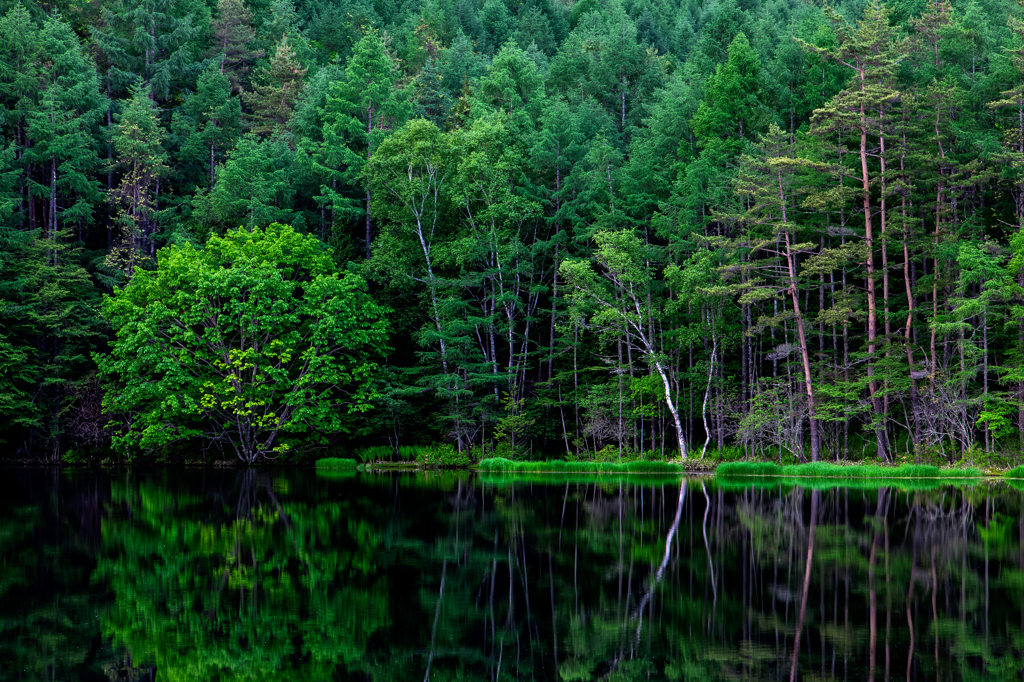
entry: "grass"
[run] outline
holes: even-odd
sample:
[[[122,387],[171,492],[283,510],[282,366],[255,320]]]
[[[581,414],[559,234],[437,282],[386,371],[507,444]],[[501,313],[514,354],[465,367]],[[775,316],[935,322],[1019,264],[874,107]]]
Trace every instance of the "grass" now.
[[[891,466],[875,464],[840,464],[829,462],[814,462],[791,465],[782,465],[760,462],[730,462],[719,465],[715,471],[716,478],[725,480],[746,477],[819,478],[846,479],[887,479],[891,480],[914,479],[942,479],[949,480],[978,479],[984,476],[983,472],[976,468],[942,469],[934,465],[906,464]]]
[[[768,490],[788,490],[794,488],[809,490],[832,490],[836,489],[870,491],[886,488],[895,489],[905,493],[935,491],[945,487],[966,488],[980,484],[980,479],[884,478],[835,478],[781,477],[749,477],[724,479],[716,479],[713,484],[724,490],[740,491],[753,489]],[[1010,486],[1018,481],[1009,481]]]
[[[1013,468],[1003,474],[1003,478],[1016,479],[1024,479],[1024,465],[1020,465]]]
[[[480,461],[478,467],[480,471],[491,473],[495,472],[508,473],[565,473],[569,474],[598,473],[630,474],[639,473],[664,474],[676,474],[683,473],[684,469],[680,464],[661,461],[636,461],[620,463],[610,462],[585,462],[558,460],[536,461],[516,461],[503,458],[488,458]]]
[[[317,460],[315,465],[317,469],[353,470],[359,465],[355,459],[346,458],[330,457],[328,458],[322,458]]]
[[[724,478],[759,476],[782,476],[782,467],[778,464],[767,462],[727,462],[719,465],[715,470],[715,474],[716,478]]]
[[[355,450],[351,453],[361,462],[378,465],[389,464],[399,465],[404,463],[413,465],[417,462],[436,453],[438,449],[445,446],[436,445],[406,445],[395,448],[389,445],[378,445],[363,447]]]
[[[372,446],[360,448],[353,453],[359,461],[365,463],[385,460],[389,461],[395,459],[395,452],[393,447],[384,445],[385,446]]]
[[[479,481],[486,485],[498,487],[511,485],[524,484],[554,485],[565,484],[587,484],[596,483],[602,486],[612,486],[622,483],[626,484],[659,485],[671,485],[678,486],[681,480],[678,474],[661,474],[655,473],[644,475],[642,479],[628,473],[605,473],[598,479],[586,473],[560,472],[481,472]]]

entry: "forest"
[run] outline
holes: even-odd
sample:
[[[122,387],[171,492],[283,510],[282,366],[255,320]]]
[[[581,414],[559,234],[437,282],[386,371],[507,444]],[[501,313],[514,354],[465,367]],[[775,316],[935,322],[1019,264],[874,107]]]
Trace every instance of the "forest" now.
[[[443,443],[471,457],[606,459],[727,458],[1018,461],[1024,440],[1024,6],[1002,0],[813,0],[0,0],[0,435],[4,458],[23,461],[182,460],[296,461],[310,451]]]

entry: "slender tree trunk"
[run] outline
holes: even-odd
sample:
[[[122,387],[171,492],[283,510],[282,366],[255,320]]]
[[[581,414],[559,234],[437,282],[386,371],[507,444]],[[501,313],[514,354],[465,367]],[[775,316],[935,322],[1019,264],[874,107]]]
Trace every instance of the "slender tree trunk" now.
[[[866,282],[868,313],[867,318],[867,345],[868,361],[867,365],[868,387],[872,408],[878,456],[883,459],[888,459],[884,431],[884,418],[878,394],[878,386],[874,376],[874,355],[876,351],[877,323],[877,307],[874,277],[874,264],[871,203],[870,194],[870,179],[868,167],[867,132],[867,119],[864,101],[867,98],[865,68],[862,62],[859,66],[859,73],[862,96],[859,121],[862,198],[865,228],[866,264]]]
[[[805,392],[808,403],[808,413],[811,447],[811,461],[818,461],[820,454],[820,445],[815,407],[815,402],[808,344],[806,336],[804,318],[799,300],[795,262],[791,247],[790,235],[787,229],[783,231],[788,278],[788,292],[791,298],[796,325],[801,356]],[[788,224],[786,201],[781,172],[777,172],[777,176],[783,223]]]

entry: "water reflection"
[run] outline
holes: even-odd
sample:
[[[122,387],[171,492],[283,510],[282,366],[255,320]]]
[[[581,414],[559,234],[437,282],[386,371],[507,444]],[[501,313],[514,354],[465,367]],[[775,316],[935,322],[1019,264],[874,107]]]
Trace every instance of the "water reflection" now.
[[[881,490],[721,489],[699,480],[485,481],[467,475],[318,477],[310,472],[64,472],[13,469],[0,487],[0,679],[220,680],[327,679],[381,680],[898,679],[1018,679],[1024,669],[1024,522],[1019,491],[1000,485],[920,491]]]

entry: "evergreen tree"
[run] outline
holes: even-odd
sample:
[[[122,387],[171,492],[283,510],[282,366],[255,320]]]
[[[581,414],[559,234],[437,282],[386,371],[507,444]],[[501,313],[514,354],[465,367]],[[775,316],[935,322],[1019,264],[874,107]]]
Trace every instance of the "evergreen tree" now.
[[[205,231],[196,236],[204,239],[211,234],[219,234],[228,229],[240,226],[251,228],[282,221],[292,221],[301,225],[301,218],[293,209],[295,190],[292,180],[295,154],[281,138],[261,139],[249,133],[242,138],[229,154],[225,162],[217,168],[216,180],[210,192],[196,195],[193,208],[195,217]]]
[[[169,100],[178,90],[193,81],[203,65],[201,60],[210,25],[208,6],[200,0],[114,0],[100,8],[101,22],[92,28],[92,37],[102,56],[109,96],[131,95],[131,87],[139,78],[148,83],[153,97],[160,102]]]
[[[903,47],[890,24],[890,11],[875,0],[865,10],[862,19],[853,27],[847,26],[836,13],[830,14],[837,26],[838,45],[832,50],[805,44],[811,50],[827,56],[852,71],[847,87],[814,114],[816,133],[823,138],[850,131],[854,132],[860,145],[851,152],[859,158],[860,198],[863,221],[866,273],[866,374],[878,455],[887,460],[890,450],[887,434],[886,415],[880,387],[874,372],[875,355],[879,344],[879,306],[877,301],[875,213],[872,186],[875,182],[875,173],[884,173],[884,167],[876,171],[868,158],[874,147],[874,139],[883,150],[888,113],[899,94],[894,85],[895,72]],[[886,216],[883,212],[878,218],[885,225]]]
[[[217,15],[212,24],[213,49],[219,57],[221,74],[227,76],[233,92],[240,92],[245,84],[253,61],[261,57],[263,52],[252,47],[256,36],[252,26],[253,16],[243,0],[217,0]]]
[[[304,83],[306,68],[301,65],[288,39],[285,35],[277,45],[273,56],[267,65],[256,73],[252,90],[243,94],[243,98],[248,108],[248,124],[250,131],[259,135],[276,135],[284,132]]]
[[[117,211],[116,223],[119,233],[118,246],[108,255],[108,263],[131,277],[143,259],[155,257],[158,227],[159,195],[160,180],[167,171],[167,158],[163,143],[165,135],[158,118],[158,110],[151,97],[150,88],[137,83],[131,90],[131,97],[127,102],[114,131],[112,142],[116,155],[116,166],[121,176],[118,184],[109,191],[109,199]]]
[[[188,96],[175,115],[172,126],[179,141],[178,170],[179,175],[183,174],[180,166],[190,163],[205,170],[202,176],[207,182],[201,182],[198,177],[189,177],[188,182],[191,187],[205,186],[212,188],[215,183],[215,168],[238,138],[241,128],[241,111],[239,99],[231,95],[232,86],[229,79],[215,67],[209,67],[199,78],[196,91]]]
[[[368,259],[371,254],[372,226],[370,207],[372,197],[368,189],[360,199],[348,199],[335,187],[338,180],[352,189],[358,189],[360,175],[380,141],[405,118],[404,108],[394,88],[399,75],[397,60],[389,53],[382,36],[372,31],[357,42],[340,78],[329,86],[323,111],[323,148],[319,155],[321,165],[330,170],[333,184],[321,189],[333,211],[362,216],[365,228],[365,254]]]

